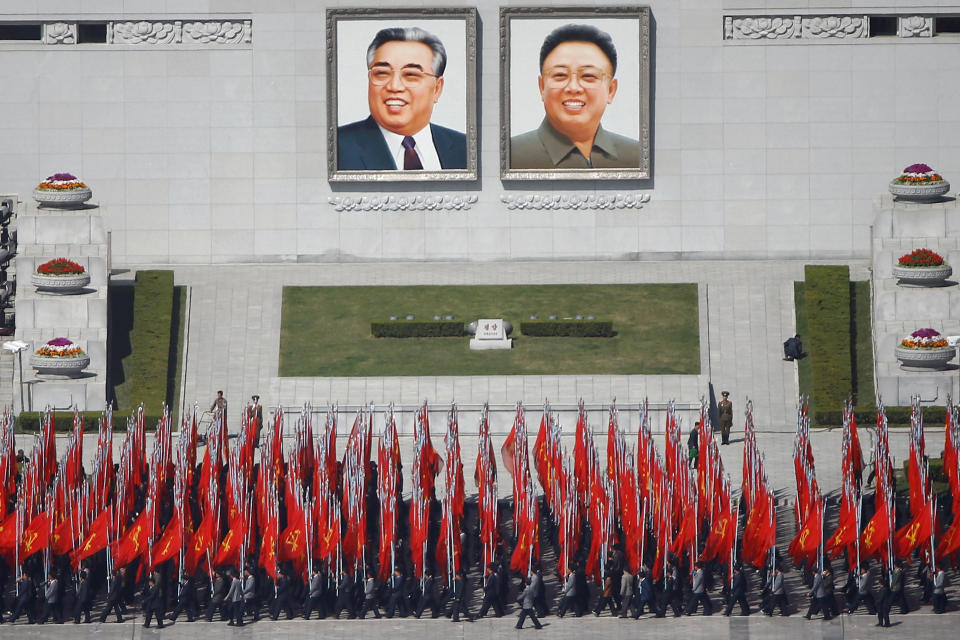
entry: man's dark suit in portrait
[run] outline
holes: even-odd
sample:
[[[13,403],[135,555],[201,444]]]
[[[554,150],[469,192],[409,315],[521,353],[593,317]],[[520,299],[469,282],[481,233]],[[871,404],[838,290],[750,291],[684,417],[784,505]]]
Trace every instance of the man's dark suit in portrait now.
[[[337,170],[416,171],[421,170],[466,169],[466,134],[430,122],[434,107],[442,94],[447,56],[442,42],[434,35],[417,27],[386,28],[378,32],[367,50],[369,118],[338,127],[337,142]]]

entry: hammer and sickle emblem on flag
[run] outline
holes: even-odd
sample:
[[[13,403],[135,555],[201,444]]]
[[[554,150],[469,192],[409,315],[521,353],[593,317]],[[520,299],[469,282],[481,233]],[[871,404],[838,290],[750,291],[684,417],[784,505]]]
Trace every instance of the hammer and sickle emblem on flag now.
[[[299,540],[302,532],[299,529],[294,531],[288,539],[289,544],[288,545],[292,551],[297,551],[299,548]]]
[[[809,530],[805,529],[802,533],[800,539],[800,546],[803,547],[807,538],[809,534]]]
[[[910,541],[911,546],[914,546],[916,543],[916,539],[919,532],[920,526],[920,522],[914,522],[909,528],[905,537]]]
[[[872,546],[872,537],[875,529],[872,525],[868,525],[864,539],[865,544],[869,547]]]
[[[134,547],[136,552],[139,553],[140,549],[139,535],[141,531],[142,527],[138,525],[134,533],[133,538]]]
[[[25,549],[30,550],[33,544],[39,536],[39,532],[32,532],[32,534],[26,539],[25,544]]]
[[[84,546],[84,551],[88,551],[91,546],[93,542],[96,537],[96,532],[95,532],[93,533],[92,533]]]

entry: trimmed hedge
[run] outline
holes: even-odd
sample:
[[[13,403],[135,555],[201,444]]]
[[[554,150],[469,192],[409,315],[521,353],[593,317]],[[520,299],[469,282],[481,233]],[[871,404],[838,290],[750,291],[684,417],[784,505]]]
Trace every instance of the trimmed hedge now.
[[[853,392],[853,372],[850,280],[848,266],[834,266],[806,265],[805,270],[805,293],[809,336],[801,336],[808,346],[812,381],[812,401],[814,406],[839,411]]]
[[[39,432],[41,412],[21,412],[17,418],[16,427],[19,432]],[[54,426],[56,432],[70,432],[73,428],[73,411],[61,411],[54,414],[55,421]],[[86,411],[81,413],[85,422],[84,429],[85,433],[96,433],[97,424],[101,416],[101,411]],[[122,432],[126,430],[127,419],[131,413],[113,411],[114,432]],[[160,415],[146,415],[145,422],[148,431],[153,431],[160,419]]]
[[[405,338],[428,337],[461,337],[465,335],[463,322],[445,321],[391,321],[389,322],[377,322],[371,323],[371,334],[377,338]]]
[[[520,330],[523,335],[534,337],[613,337],[615,334],[612,321],[532,321],[520,323]]]
[[[889,406],[885,408],[888,424],[892,426],[909,426],[910,420],[911,408],[904,406]],[[815,423],[819,426],[842,426],[842,411],[838,409],[827,411],[815,411],[813,417]],[[855,406],[854,411],[858,427],[873,427],[876,423],[876,406]],[[922,407],[924,425],[928,426],[944,424],[946,416],[945,407],[935,406]]]
[[[167,393],[170,373],[171,345],[175,343],[173,332],[174,276],[173,271],[161,270],[146,270],[137,272],[133,310],[134,316],[134,325],[130,335],[132,350],[126,375],[131,382],[130,397],[150,410],[159,410],[164,403],[169,403],[172,399]]]

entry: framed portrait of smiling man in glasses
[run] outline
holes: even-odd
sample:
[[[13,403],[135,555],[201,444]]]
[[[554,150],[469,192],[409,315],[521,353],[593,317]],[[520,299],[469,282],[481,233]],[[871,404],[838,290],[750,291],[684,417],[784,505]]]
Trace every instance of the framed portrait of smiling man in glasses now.
[[[650,17],[648,7],[501,7],[502,88],[501,93],[501,175],[504,180],[577,179],[594,180],[643,179],[650,178]]]
[[[372,9],[331,9],[327,11],[328,83],[328,167],[330,181],[430,181],[475,180],[477,176],[477,111],[476,107],[477,33],[476,9],[429,8],[412,10]]]

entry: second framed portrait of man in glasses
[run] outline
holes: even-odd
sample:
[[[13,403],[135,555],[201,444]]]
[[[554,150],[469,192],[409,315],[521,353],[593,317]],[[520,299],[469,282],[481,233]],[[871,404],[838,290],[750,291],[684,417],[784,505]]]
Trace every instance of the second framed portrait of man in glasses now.
[[[475,9],[424,9],[413,10],[333,9],[327,10],[328,165],[330,181],[428,181],[473,180],[477,179],[477,22]]]
[[[501,7],[501,177],[506,180],[573,179],[645,179],[650,177],[650,17],[648,7]]]

